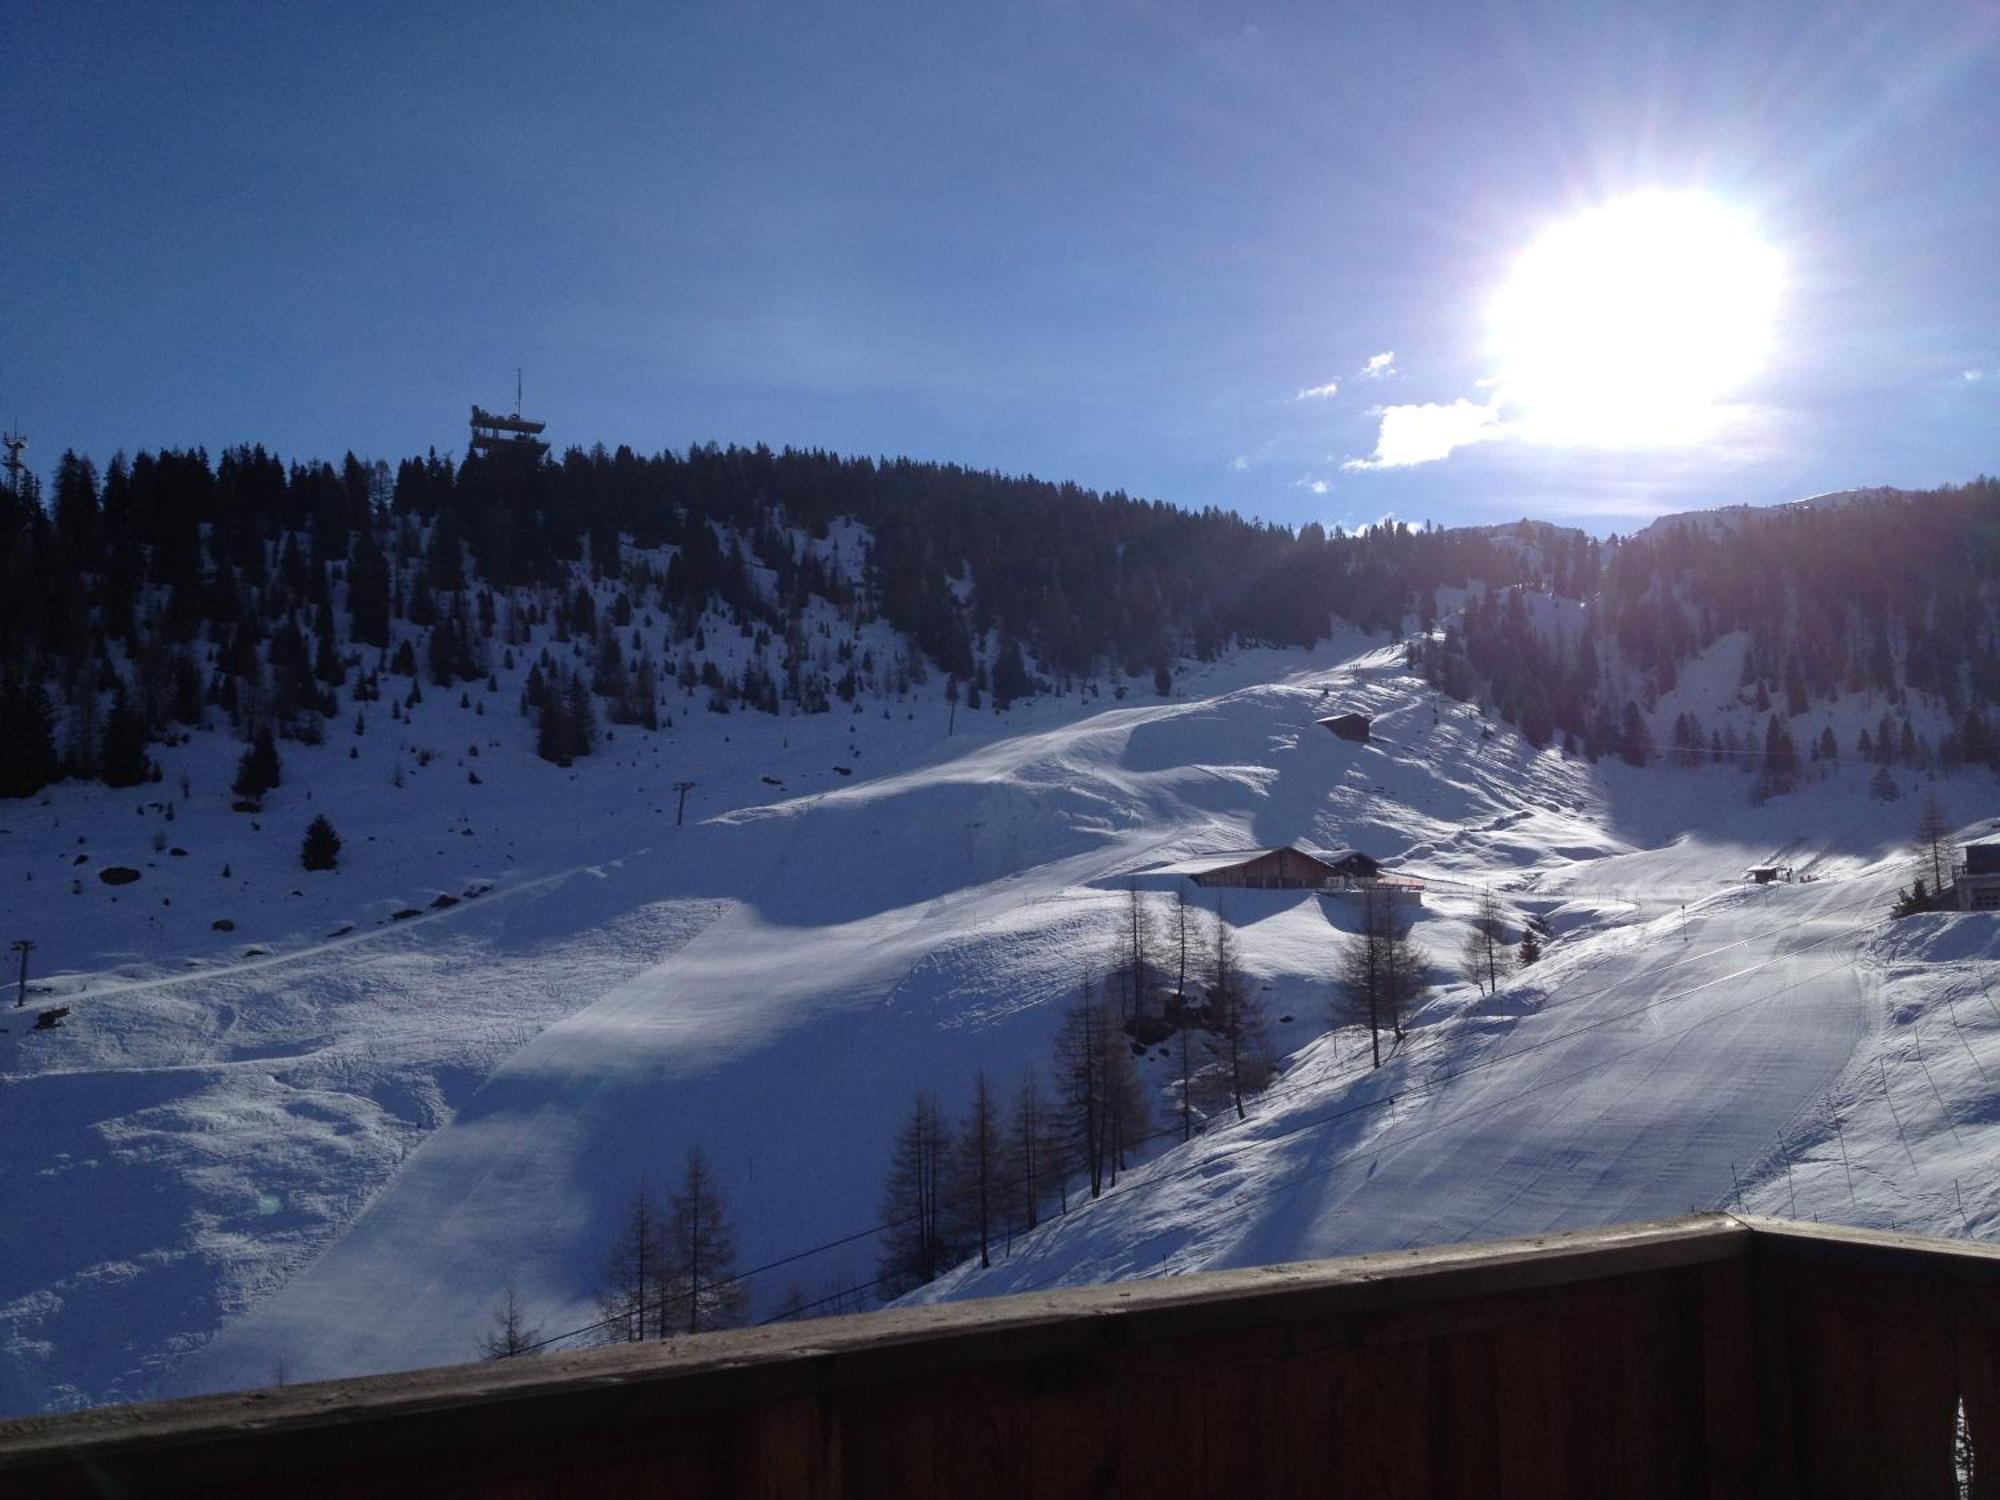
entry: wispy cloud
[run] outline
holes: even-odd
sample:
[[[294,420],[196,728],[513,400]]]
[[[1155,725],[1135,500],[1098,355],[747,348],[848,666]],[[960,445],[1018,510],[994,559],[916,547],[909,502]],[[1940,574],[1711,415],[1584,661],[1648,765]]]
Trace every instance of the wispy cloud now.
[[[1249,469],[1251,465],[1251,457],[1247,454],[1239,454],[1230,461],[1229,468],[1233,471],[1241,472]]]
[[[1985,380],[1988,374],[1986,370],[1978,368],[1972,368],[1961,371],[1963,380],[1970,383],[1975,383]]]
[[[1340,387],[1338,380],[1331,380],[1321,385],[1299,389],[1294,397],[1294,401],[1303,401],[1317,399],[1330,399],[1337,395]]]
[[[1460,398],[1449,404],[1431,403],[1396,405],[1380,408],[1376,447],[1369,457],[1347,461],[1343,467],[1354,471],[1410,466],[1442,460],[1458,448],[1506,436],[1496,402],[1481,404]]]
[[[1361,378],[1382,378],[1395,373],[1395,354],[1393,350],[1378,353],[1369,357],[1359,374]]]
[[[1307,473],[1302,475],[1293,482],[1293,487],[1305,490],[1314,495],[1326,495],[1331,487],[1326,480]]]

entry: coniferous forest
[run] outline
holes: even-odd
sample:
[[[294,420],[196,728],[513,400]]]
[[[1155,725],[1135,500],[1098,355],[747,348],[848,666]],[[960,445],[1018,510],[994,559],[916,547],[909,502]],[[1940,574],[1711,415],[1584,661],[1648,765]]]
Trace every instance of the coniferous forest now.
[[[2000,765],[1995,597],[2000,580],[2000,483],[1742,514],[1725,524],[1665,523],[1621,542],[1536,523],[1449,531],[1391,523],[1331,534],[950,465],[713,445],[655,455],[572,449],[554,462],[518,455],[290,464],[259,446],[118,455],[104,469],[65,453],[47,487],[0,495],[0,796],[23,796],[65,776],[132,786],[152,775],[147,745],[201,725],[231,725],[274,775],[273,738],[313,740],[366,705],[484,681],[542,633],[588,649],[532,660],[521,699],[546,760],[589,754],[604,722],[657,726],[676,685],[716,712],[819,713],[862,695],[940,694],[973,709],[1121,675],[1168,693],[1176,662],[1250,644],[1309,646],[1340,622],[1411,638],[1410,663],[1448,695],[1488,703],[1531,741],[1632,760],[1723,754],[1722,742],[1684,714],[1658,744],[1648,719],[1684,664],[1729,632],[1747,632],[1743,688],[1784,716],[1857,690],[1939,704],[1953,726],[1932,745],[1887,716],[1863,753]],[[855,633],[877,619],[898,631],[910,650],[894,663],[875,661]],[[724,672],[708,646],[716,629],[750,640],[749,659]],[[1538,598],[1588,601],[1556,628],[1530,604]]]
[[[592,643],[587,668],[537,660],[524,690],[545,758],[562,761],[591,750],[600,714],[611,722],[657,723],[665,679],[705,690],[710,709],[815,713],[868,691],[910,692],[921,680],[977,709],[1117,671],[1165,687],[1179,656],[1209,657],[1235,643],[1310,644],[1338,617],[1368,628],[1395,628],[1416,594],[1475,579],[1497,586],[1519,580],[1518,554],[1477,532],[1418,532],[1393,524],[1352,536],[1255,524],[1237,517],[943,465],[713,446],[654,456],[573,450],[554,463],[513,456],[289,464],[260,447],[119,455],[99,474],[89,459],[64,454],[48,492],[0,497],[0,795],[23,796],[62,776],[132,784],[147,777],[146,743],[203,724],[231,723],[243,737],[314,738],[356,706],[487,679],[499,657],[523,648],[537,626]],[[860,656],[852,632],[880,618],[914,647],[891,675]],[[756,643],[750,663],[725,677],[708,652],[707,632],[732,628]],[[807,607],[817,601],[839,620],[808,640]],[[635,613],[661,622],[635,652],[629,638]],[[848,551],[808,544],[850,526]],[[600,612],[592,582],[614,588],[612,607]]]
[[[1800,505],[1670,520],[1601,547],[1522,527],[1519,542],[1545,555],[1524,589],[1476,592],[1446,630],[1410,643],[1410,662],[1454,698],[1487,700],[1531,741],[1644,764],[1665,759],[1684,765],[1741,758],[1775,768],[1778,791],[1800,762],[1843,754],[1919,767],[2000,766],[2000,729],[1990,713],[2000,701],[2000,481],[1985,480],[1923,494],[1868,493],[1840,505]],[[1742,740],[1683,711],[1656,738],[1650,722],[1688,663],[1738,631],[1745,639],[1737,696],[1760,716],[1762,733]],[[1851,743],[1796,743],[1790,723],[1820,706],[1865,692],[1886,705],[1881,720]],[[1537,593],[1587,602],[1558,621],[1535,607]],[[1910,712],[1921,706],[1948,725],[1933,741],[1912,728]]]

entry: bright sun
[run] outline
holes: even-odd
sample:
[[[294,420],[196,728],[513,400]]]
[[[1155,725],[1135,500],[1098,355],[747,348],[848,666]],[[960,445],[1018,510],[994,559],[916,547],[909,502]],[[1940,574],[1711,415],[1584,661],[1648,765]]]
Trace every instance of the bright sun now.
[[[1550,229],[1523,252],[1491,310],[1490,333],[1499,364],[1494,404],[1531,440],[1562,444],[1654,446],[1697,441],[1713,432],[1724,399],[1760,369],[1771,350],[1781,279],[1780,258],[1741,217],[1704,193],[1659,191],[1613,200]]]

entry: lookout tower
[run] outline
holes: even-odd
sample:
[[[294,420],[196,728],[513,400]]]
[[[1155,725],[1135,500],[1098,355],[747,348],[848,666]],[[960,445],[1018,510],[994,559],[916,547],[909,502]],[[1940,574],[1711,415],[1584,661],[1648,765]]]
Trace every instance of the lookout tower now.
[[[5,447],[5,457],[0,463],[6,474],[6,490],[17,497],[25,497],[26,491],[23,481],[25,466],[20,454],[28,447],[28,440],[17,430],[0,435],[0,445]]]
[[[472,407],[469,445],[472,451],[488,457],[510,453],[529,460],[537,460],[548,451],[548,443],[538,436],[546,426],[545,422],[523,418],[520,413],[520,373],[517,369],[517,396],[514,411],[508,415],[491,414],[475,403]]]

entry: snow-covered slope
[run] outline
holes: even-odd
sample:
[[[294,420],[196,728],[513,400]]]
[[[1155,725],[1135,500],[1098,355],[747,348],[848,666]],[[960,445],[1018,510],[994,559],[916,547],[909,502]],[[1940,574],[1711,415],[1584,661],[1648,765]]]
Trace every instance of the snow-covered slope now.
[[[1724,531],[1773,512],[1839,509],[1844,506],[1907,499],[1912,492],[1888,486],[1871,486],[1823,493],[1768,505],[1743,504],[1667,514],[1657,517],[1633,534],[1634,538],[1659,534],[1678,526],[1690,526]]]
[[[706,1148],[728,1193],[745,1267],[829,1247],[757,1278],[757,1307],[769,1311],[787,1281],[873,1277],[872,1229],[892,1129],[912,1091],[934,1087],[956,1109],[977,1066],[1004,1080],[1041,1058],[1084,963],[1104,957],[1128,872],[1207,850],[1289,842],[1356,845],[1433,884],[1415,934],[1445,980],[1481,884],[1559,933],[1545,961],[1488,1000],[1446,981],[1389,1067],[1364,1075],[1352,1034],[1324,1035],[1339,907],[1302,893],[1224,893],[1292,1068],[1253,1111],[1121,1180],[1115,1197],[1071,1213],[981,1276],[961,1272],[935,1289],[946,1296],[1628,1218],[1761,1193],[1888,1026],[1877,944],[1908,808],[1868,801],[1857,770],[1753,809],[1730,769],[1628,771],[1541,753],[1404,674],[1399,651],[1350,637],[1318,653],[1248,653],[1185,675],[1177,699],[1051,701],[961,718],[950,739],[936,705],[815,718],[685,715],[670,737],[624,736],[568,773],[532,761],[514,723],[474,761],[409,774],[422,796],[363,801],[339,746],[296,755],[254,838],[236,814],[180,814],[185,859],[145,849],[158,794],[63,790],[9,817],[9,852],[31,871],[0,914],[46,933],[72,1020],[61,1032],[0,1037],[9,1124],[0,1188],[33,1240],[0,1260],[7,1410],[465,1359],[510,1279],[546,1333],[590,1322],[603,1247],[635,1185],[663,1183],[691,1143]],[[350,842],[339,876],[295,875],[296,827],[326,805]],[[139,884],[67,894],[72,831],[93,857],[143,867]],[[1376,740],[1355,747],[1313,726],[1334,705],[1374,715]],[[1740,871],[1770,857],[1823,879],[1753,893]],[[674,826],[671,782],[698,780],[686,827]],[[177,942],[190,962],[171,973],[136,956]],[[1946,937],[1978,963],[1979,937]]]

